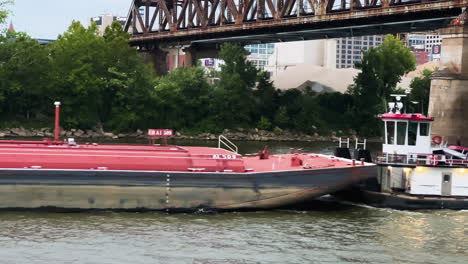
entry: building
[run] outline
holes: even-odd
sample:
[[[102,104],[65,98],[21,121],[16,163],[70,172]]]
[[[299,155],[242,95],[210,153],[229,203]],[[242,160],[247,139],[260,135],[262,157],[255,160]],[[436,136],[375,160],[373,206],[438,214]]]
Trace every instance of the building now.
[[[421,65],[426,63],[429,62],[430,54],[429,52],[428,52],[423,49],[413,49],[412,52],[413,54],[416,58],[416,65]]]
[[[414,33],[408,34],[407,41],[407,45],[418,51],[418,55],[413,52],[417,57],[422,54],[422,51],[426,52],[428,57],[426,61],[436,61],[440,60],[442,39],[438,34],[430,33],[432,34],[420,33]]]
[[[428,34],[426,35],[426,39],[425,48],[426,52],[430,53],[430,57],[429,60],[432,61],[439,61],[441,57],[441,48],[442,40],[439,34]]]
[[[384,38],[378,35],[376,36],[368,36],[354,37],[340,38],[336,40],[336,68],[354,68],[355,64],[362,61],[363,55],[363,51],[364,51],[372,47],[376,47],[380,45]]]
[[[268,43],[270,44],[253,44],[245,46],[245,49],[250,53],[247,57],[248,60],[252,62],[253,65],[257,67],[257,69],[261,70],[265,70],[265,66],[267,66],[269,61],[269,58],[273,55],[275,47],[275,44]]]
[[[124,17],[114,16],[109,14],[107,15],[103,15],[91,18],[90,21],[96,23],[96,24],[98,27],[99,33],[101,36],[104,35],[105,31],[106,28],[112,24],[112,22],[117,21],[123,26],[128,18]]]
[[[425,50],[426,40],[426,34],[418,34],[412,33],[407,35],[407,45],[417,50]]]

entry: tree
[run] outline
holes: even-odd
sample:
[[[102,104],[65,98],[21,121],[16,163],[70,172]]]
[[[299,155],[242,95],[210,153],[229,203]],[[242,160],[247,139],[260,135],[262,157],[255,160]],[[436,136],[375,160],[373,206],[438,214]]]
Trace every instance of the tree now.
[[[9,11],[5,8],[15,2],[12,0],[0,0],[0,24],[4,24],[7,17],[8,17],[9,13]]]
[[[144,124],[145,116],[149,114],[145,107],[151,106],[152,83],[154,77],[148,65],[144,64],[138,55],[136,49],[128,45],[128,36],[118,23],[113,23],[111,27],[107,29],[105,38],[98,35],[96,24],[91,24],[87,29],[78,22],[73,22],[69,29],[52,44],[51,55],[53,78],[53,84],[50,95],[52,100],[63,100],[64,126],[71,127],[90,128],[96,126],[105,126],[109,129],[120,130],[127,130],[135,128]]]
[[[411,82],[410,86],[411,92],[409,96],[411,101],[416,101],[420,105],[419,110],[422,114],[427,114],[429,101],[431,83],[431,79],[432,71],[427,69],[423,69],[421,77],[415,77]]]
[[[274,120],[276,110],[277,110],[279,102],[279,91],[275,89],[272,82],[267,75],[266,72],[259,72],[257,76],[258,80],[256,88],[253,92],[253,95],[256,101],[257,106],[255,119],[261,121],[263,116],[262,123],[266,123]]]
[[[155,87],[155,121],[161,126],[178,129],[196,129],[205,132],[204,129],[211,131],[212,127],[205,127],[206,121],[210,119],[210,104],[212,91],[212,87],[207,82],[204,71],[201,67],[192,67],[188,68],[178,68],[167,75],[157,79]]]
[[[246,50],[241,46],[227,43],[222,45],[219,56],[224,62],[219,73],[220,79],[216,86],[214,93],[214,100],[213,104],[215,121],[223,127],[247,126],[252,121],[255,109],[255,103],[253,95],[253,90],[257,77],[257,70],[250,62],[246,60]]]
[[[403,75],[415,69],[416,58],[412,54],[410,48],[404,46],[402,41],[397,39],[391,35],[387,35],[381,46],[375,48],[371,48],[365,52],[361,63],[356,63],[356,67],[362,71],[355,77],[354,84],[347,92],[353,96],[354,102],[353,115],[354,129],[362,134],[372,135],[381,132],[376,122],[375,115],[386,110],[386,102],[390,94],[395,90],[398,83]]]
[[[0,45],[0,101],[1,103],[0,110],[3,115],[13,118],[17,116],[24,117],[29,120],[31,112],[38,114],[44,105],[46,89],[49,82],[48,74],[49,66],[48,50],[47,47],[42,46],[35,40],[23,33],[8,32],[6,41]]]

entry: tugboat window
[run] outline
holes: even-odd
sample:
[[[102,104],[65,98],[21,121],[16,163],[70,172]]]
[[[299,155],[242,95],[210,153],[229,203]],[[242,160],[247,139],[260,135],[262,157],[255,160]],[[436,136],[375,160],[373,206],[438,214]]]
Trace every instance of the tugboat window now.
[[[416,146],[417,131],[418,123],[412,122],[409,123],[408,132],[408,145],[414,146],[415,144]]]
[[[397,144],[400,145],[405,145],[406,136],[407,130],[407,123],[405,122],[397,122]]]
[[[395,144],[394,140],[395,122],[391,121],[387,121],[386,125],[387,131],[387,144]]]
[[[429,134],[429,124],[427,123],[420,123],[420,136],[428,136]]]

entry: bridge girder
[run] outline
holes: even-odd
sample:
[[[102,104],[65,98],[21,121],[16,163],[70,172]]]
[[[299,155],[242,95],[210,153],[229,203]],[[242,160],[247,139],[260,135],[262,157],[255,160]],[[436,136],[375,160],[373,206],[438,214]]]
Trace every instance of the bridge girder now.
[[[132,32],[132,42],[137,45],[141,45],[145,43],[186,43],[200,40],[264,35],[266,40],[278,38],[270,34],[289,32],[298,32],[284,38],[298,40],[305,39],[300,32],[306,30],[327,29],[358,26],[367,26],[377,24],[448,17],[458,15],[463,7],[468,7],[468,0],[133,0],[126,25],[124,30]]]

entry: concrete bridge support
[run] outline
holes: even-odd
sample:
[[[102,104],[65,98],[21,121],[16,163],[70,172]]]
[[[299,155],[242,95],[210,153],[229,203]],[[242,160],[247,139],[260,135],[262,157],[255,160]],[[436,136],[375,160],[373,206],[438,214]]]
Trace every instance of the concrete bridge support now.
[[[180,67],[189,67],[196,66],[199,59],[206,58],[218,58],[219,49],[216,47],[201,47],[185,45],[185,46],[180,45],[180,46],[155,47],[150,50],[142,52],[141,55],[144,57],[145,61],[152,64],[156,73],[159,75],[164,75],[173,70]]]
[[[437,71],[433,73],[431,85],[429,105],[429,116],[433,116],[435,120],[432,127],[432,134],[442,136],[445,143],[446,140],[450,144],[463,145],[468,146],[468,20],[465,20],[465,24],[454,26],[440,30],[442,37],[442,52],[441,61],[443,66]]]
[[[146,63],[150,63],[152,64],[155,71],[158,75],[164,75],[168,73],[168,69],[167,56],[168,52],[158,47],[150,50],[144,51],[140,53]]]
[[[186,64],[189,68],[191,66],[196,66],[197,63],[199,59],[206,58],[218,58],[219,54],[219,49],[216,47],[212,47],[208,48],[202,47],[191,46],[184,49],[185,56],[185,60]]]

